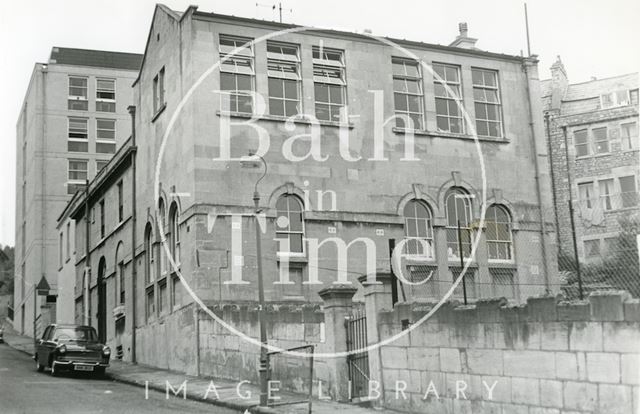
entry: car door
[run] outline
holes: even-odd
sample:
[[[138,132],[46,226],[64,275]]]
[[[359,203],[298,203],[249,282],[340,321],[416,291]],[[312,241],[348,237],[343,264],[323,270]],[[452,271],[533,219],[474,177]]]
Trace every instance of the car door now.
[[[38,362],[42,365],[46,365],[48,356],[46,355],[47,349],[45,343],[47,337],[52,328],[51,326],[48,326],[43,333],[42,337],[37,341],[36,346],[36,353],[38,358]]]

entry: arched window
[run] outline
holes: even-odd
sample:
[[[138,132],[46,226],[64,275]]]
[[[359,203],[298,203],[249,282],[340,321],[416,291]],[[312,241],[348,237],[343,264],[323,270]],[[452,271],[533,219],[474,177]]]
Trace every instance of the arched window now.
[[[405,234],[407,241],[405,249],[405,254],[413,256],[419,256],[429,258],[433,258],[433,239],[432,216],[430,210],[423,202],[416,200],[411,200],[404,206]]]
[[[155,280],[155,256],[153,236],[153,228],[151,223],[147,223],[145,230],[144,240],[145,260],[145,281],[147,285]]]
[[[123,247],[123,243],[121,242],[117,245],[116,252],[115,266],[116,272],[116,298],[118,299],[118,303],[122,305],[125,303],[125,294],[126,290],[125,285],[125,276],[123,254],[124,256]]]
[[[146,316],[147,320],[151,319],[155,314],[155,284],[154,286],[156,268],[155,255],[155,248],[153,236],[153,227],[150,222],[146,224],[144,239],[145,259],[145,275],[146,297]]]
[[[169,214],[169,230],[168,240],[171,254],[176,265],[180,265],[180,243],[179,220],[179,215],[177,203],[172,203]]]
[[[468,193],[460,188],[452,188],[447,193],[445,197],[445,202],[447,223],[446,227],[447,239],[447,249],[449,259],[460,259],[460,248],[461,246],[464,257],[470,257],[471,247],[471,227],[472,218],[471,199]]]
[[[303,206],[301,201],[295,195],[284,194],[278,198],[276,205],[277,212],[276,227],[276,238],[282,240],[288,240],[288,249],[285,242],[279,242],[279,252],[284,253],[304,253],[303,239],[304,235]]]
[[[161,241],[163,240],[162,234],[166,235],[168,230],[166,226],[165,217],[166,212],[164,200],[161,198],[158,205],[158,217],[155,219],[158,224],[158,240]],[[160,244],[159,248],[160,252],[160,277],[165,276],[168,267],[167,262],[166,252],[163,244]]]
[[[511,228],[511,218],[509,212],[503,206],[494,204],[488,207],[486,213],[486,236],[488,251],[488,256],[489,260],[506,261],[513,261],[513,246]]]

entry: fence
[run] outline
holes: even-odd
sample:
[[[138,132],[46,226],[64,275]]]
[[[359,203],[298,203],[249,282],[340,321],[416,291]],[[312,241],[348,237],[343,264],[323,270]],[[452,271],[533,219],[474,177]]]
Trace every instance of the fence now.
[[[442,297],[451,287],[463,268],[468,266],[463,279],[450,298],[468,302],[483,298],[503,297],[522,304],[529,297],[545,294],[560,294],[567,299],[583,298],[595,290],[625,290],[640,298],[640,273],[637,237],[640,233],[640,215],[637,193],[623,195],[601,197],[596,200],[575,202],[576,208],[543,211],[546,233],[544,247],[540,233],[540,217],[536,211],[530,211],[519,217],[511,217],[505,214],[486,217],[484,223],[449,223],[445,228],[444,237],[438,238],[437,232],[424,234],[409,240],[403,253],[406,272],[401,277],[410,282],[398,284],[399,299],[405,301],[433,301]],[[472,246],[478,236],[480,241],[472,258]]]

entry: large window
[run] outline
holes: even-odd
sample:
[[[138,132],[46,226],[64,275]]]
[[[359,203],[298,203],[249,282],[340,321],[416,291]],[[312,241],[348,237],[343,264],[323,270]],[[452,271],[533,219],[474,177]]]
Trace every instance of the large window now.
[[[155,280],[155,256],[153,234],[153,230],[152,225],[148,223],[145,230],[144,246],[145,252],[145,280],[146,284],[153,283]]]
[[[621,125],[621,133],[622,149],[624,150],[639,149],[639,143],[638,126],[636,122],[632,122],[630,123],[626,123]]]
[[[100,237],[102,240],[105,236],[105,201],[104,199],[99,202],[99,225]]]
[[[88,102],[87,85],[88,79],[85,77],[69,77],[68,81],[69,91],[68,96],[68,110],[75,110],[88,111]]]
[[[123,185],[123,181],[119,181],[117,185],[118,199],[118,221],[119,223],[123,221],[124,217],[124,202]]]
[[[279,239],[279,253],[304,253],[304,247],[303,243],[304,233],[303,210],[303,204],[295,195],[281,195],[276,204],[277,213],[276,226],[276,238]]]
[[[165,69],[163,66],[153,80],[153,104],[154,114],[156,114],[160,111],[165,107],[165,87],[164,85]]]
[[[169,217],[169,227],[170,235],[169,233],[170,250],[174,261],[176,265],[180,265],[180,243],[179,220],[179,214],[177,204],[173,203],[170,210]]]
[[[475,107],[476,127],[478,135],[499,138],[503,136],[500,94],[498,80],[498,72],[492,70],[478,69],[472,69],[472,75],[474,98]]]
[[[68,160],[68,175],[67,190],[68,194],[75,194],[75,192],[85,187],[87,178],[88,160]]]
[[[69,117],[68,120],[68,141],[67,148],[69,152],[88,152],[88,118]]]
[[[592,133],[594,142],[594,149],[597,154],[608,153],[609,151],[609,145],[607,129],[606,127],[601,127],[592,129]]]
[[[613,210],[615,201],[614,196],[614,181],[615,180],[611,179],[598,180],[598,186],[601,203],[602,208],[606,211]]]
[[[316,117],[320,120],[337,122],[341,122],[341,111],[345,108],[346,92],[346,84],[344,54],[342,50],[313,47],[313,65],[315,108]]]
[[[511,219],[509,213],[504,207],[497,205],[491,205],[486,212],[486,236],[488,251],[488,256],[489,260],[504,261],[513,261],[513,251],[511,225]]]
[[[96,81],[96,111],[103,112],[116,112],[116,103],[115,99],[116,89],[116,83],[114,79],[101,79],[99,77]]]
[[[116,248],[116,262],[115,264],[116,274],[117,296],[118,304],[123,305],[125,304],[125,296],[126,292],[125,281],[124,260],[123,262],[124,249],[121,241]]]
[[[220,35],[220,41],[219,52],[221,61],[220,70],[220,89],[225,92],[221,98],[223,103],[222,109],[225,111],[244,113],[253,113],[254,69],[254,60],[252,39],[236,37],[224,35]],[[245,48],[235,51],[235,49],[243,47],[246,44]]]
[[[116,147],[115,139],[116,129],[116,120],[112,119],[96,119],[96,153],[106,153],[111,154],[115,153]]]
[[[588,130],[586,129],[574,131],[574,144],[576,152],[576,157],[586,156],[590,155],[591,151],[588,138]]]
[[[634,207],[638,205],[638,196],[635,176],[627,176],[619,178],[620,192],[620,207],[625,208]]]
[[[406,205],[404,209],[405,229],[405,234],[407,241],[405,249],[406,254],[412,256],[418,256],[433,259],[433,239],[432,216],[430,211],[425,204],[417,200],[411,200]]]
[[[471,249],[471,224],[472,218],[471,203],[471,199],[468,193],[459,188],[452,188],[445,196],[447,226],[446,224],[448,258],[451,260],[460,258],[460,247],[462,247],[462,253],[465,258],[470,257]]]
[[[269,92],[269,111],[271,115],[285,116],[288,117],[301,113],[300,98],[300,62],[298,48],[296,45],[283,44],[268,42],[267,47],[268,82]]]
[[[419,130],[424,129],[424,118],[423,101],[422,78],[418,62],[412,60],[400,58],[393,58],[392,63],[394,94],[394,100],[396,120],[396,126],[402,128]]]
[[[581,208],[586,208],[590,209],[593,208],[594,199],[595,195],[593,182],[587,182],[583,183],[578,183],[578,195]]]
[[[630,97],[629,90],[620,90],[606,94],[600,95],[601,103],[601,108],[605,109],[613,107],[629,105],[631,101]]]
[[[454,133],[464,133],[464,127],[462,114],[459,108],[461,104],[462,96],[460,73],[460,68],[457,66],[433,63],[434,72],[443,80],[440,80],[434,76],[434,86],[436,109],[437,130]],[[454,93],[452,94],[448,91],[445,85]]]
[[[163,199],[160,198],[158,208],[158,215],[157,219],[159,236],[158,240],[162,241],[163,239],[162,235],[166,235],[168,232],[166,225],[166,209],[165,204]],[[159,248],[160,252],[159,258],[160,260],[160,277],[166,276],[167,268],[167,262],[166,249],[164,248],[164,244],[160,244]]]

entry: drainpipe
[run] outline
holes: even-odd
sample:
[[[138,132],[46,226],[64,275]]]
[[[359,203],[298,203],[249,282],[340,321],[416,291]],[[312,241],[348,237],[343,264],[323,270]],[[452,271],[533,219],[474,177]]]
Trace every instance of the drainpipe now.
[[[136,142],[135,120],[136,106],[129,106],[128,110],[131,116],[131,142],[132,150],[131,154],[132,172],[131,178],[132,198],[132,229],[131,233],[132,241],[132,298],[131,302],[132,306],[132,318],[131,324],[132,328],[131,335],[131,363],[137,363],[136,352],[136,326],[137,322],[136,309],[137,283],[137,271],[136,244],[137,217],[136,210],[136,155],[137,151]]]
[[[549,163],[551,178],[551,183],[552,197],[554,208],[554,218],[556,229],[556,242],[557,246],[560,246],[559,230],[558,211],[556,192],[555,174],[554,170],[552,150],[551,142],[550,123],[550,114],[547,110],[544,115],[546,132],[547,144],[547,149],[549,157]]]
[[[91,273],[90,250],[90,218],[89,195],[89,181],[87,178],[85,186],[85,261],[84,284],[84,290],[83,294],[85,303],[85,307],[84,324],[91,326],[91,310],[90,291]]]
[[[539,208],[539,223],[541,231],[541,250],[544,272],[545,290],[546,295],[550,293],[549,267],[546,245],[546,228],[544,220],[542,201],[538,147],[534,125],[534,116],[531,95],[529,65],[533,59],[530,57],[523,59],[523,69],[525,74],[526,80],[525,86],[526,90],[529,115],[529,127],[531,134],[532,147],[535,163],[534,161],[536,189],[536,195]]]
[[[568,204],[573,245],[574,253],[573,257],[575,262],[578,282],[579,296],[580,300],[584,299],[581,271],[581,267],[578,254],[577,240],[574,213],[572,192],[573,188],[572,185],[568,146],[567,129],[566,125],[562,127],[565,147],[565,157],[567,173],[568,195],[569,197]]]
[[[47,122],[47,81],[48,65],[44,64],[41,69],[42,77],[42,97],[43,107],[42,111],[43,115],[42,120],[42,155],[41,178],[41,235],[41,274],[46,277],[45,274],[47,259],[47,248],[45,238],[47,234],[46,229],[46,211],[47,213],[46,202],[47,197],[45,193],[47,188],[46,182],[47,172]],[[34,333],[34,342],[36,338],[36,322],[38,302],[39,298],[35,292],[35,287],[38,283],[38,279],[33,279],[34,289],[34,313],[33,317]]]

